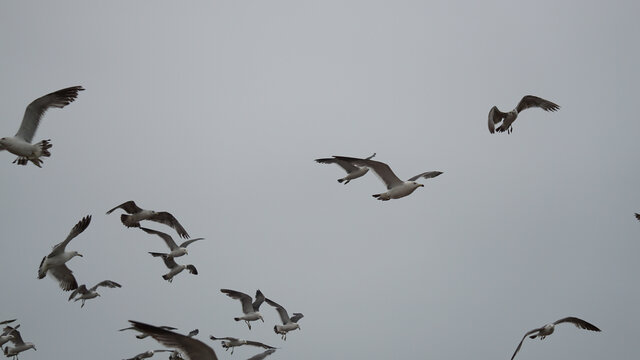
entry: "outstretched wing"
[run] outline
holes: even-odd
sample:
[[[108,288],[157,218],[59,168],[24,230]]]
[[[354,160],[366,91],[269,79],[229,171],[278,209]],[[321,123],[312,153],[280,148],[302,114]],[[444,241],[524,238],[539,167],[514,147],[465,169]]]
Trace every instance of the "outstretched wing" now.
[[[48,257],[51,257],[60,254],[64,252],[67,244],[74,238],[84,231],[89,225],[91,221],[91,215],[87,215],[76,224],[72,229],[67,237],[63,242],[56,244],[51,252]]]
[[[517,112],[519,113],[524,110],[529,108],[536,107],[541,108],[546,111],[557,111],[560,107],[560,106],[550,101],[543,99],[539,97],[530,95],[525,95],[518,104],[516,108]]]
[[[181,247],[186,247],[192,243],[196,241],[202,240],[205,238],[194,238],[196,239],[191,239],[183,242],[180,246]]]
[[[265,351],[264,352],[253,356],[247,359],[248,360],[261,360],[272,354],[277,350],[274,349],[270,349]]]
[[[85,284],[81,285],[76,289],[72,292],[68,299],[68,301],[69,301],[74,298],[76,294],[85,294],[88,292]],[[95,290],[95,288],[92,288],[92,290]]]
[[[252,304],[252,307],[254,311],[258,311],[262,303],[264,302],[265,298],[265,297],[262,292],[259,289],[256,291],[255,300]]]
[[[217,360],[217,357],[213,349],[204,343],[194,338],[193,338],[154,326],[130,320],[133,326],[138,330],[153,337],[157,341],[170,348],[180,350],[189,360]]]
[[[60,286],[64,291],[68,291],[73,290],[78,288],[77,282],[72,272],[66,265],[67,264],[63,264],[49,269],[49,273],[58,281]]]
[[[315,159],[316,162],[323,164],[336,164],[343,168],[347,173],[350,173],[359,170],[359,168],[349,162],[342,160],[334,158],[322,158],[320,159]]]
[[[105,280],[97,284],[90,289],[91,291],[95,291],[100,286],[112,288],[120,288],[121,286],[121,285],[113,281],[109,280]]]
[[[149,234],[153,234],[158,236],[163,239],[168,247],[172,250],[176,249],[178,247],[177,245],[170,235],[166,234],[166,233],[147,228],[143,227],[139,228]]]
[[[21,333],[16,329],[20,326],[19,325],[9,331],[13,337],[11,340],[12,343],[17,346],[20,345],[24,345],[24,342],[21,336]]]
[[[300,319],[304,317],[305,316],[301,313],[293,313],[293,315],[290,319],[291,322],[297,323]]]
[[[405,183],[397,177],[386,163],[381,162],[368,159],[362,159],[347,157],[337,156],[333,156],[337,159],[343,160],[349,162],[354,165],[367,167],[373,170],[378,176],[386,185],[388,189]]]
[[[433,178],[438,176],[442,174],[444,172],[436,171],[429,171],[417,175],[407,180],[412,181],[414,181],[422,177],[426,179]]]
[[[180,237],[184,238],[188,238],[190,237],[186,231],[178,221],[172,214],[162,211],[164,212],[158,212],[148,219],[149,220],[158,222],[169,226],[176,230]]]
[[[287,324],[290,320],[286,310],[280,305],[267,298],[266,297],[265,301],[276,309],[280,317],[283,324]]]
[[[495,131],[495,124],[498,124],[506,115],[506,113],[502,112],[495,106],[493,106],[490,111],[488,117],[488,125],[490,133],[494,133]]]
[[[520,342],[513,355],[512,356],[511,360],[513,360],[521,348],[522,344],[526,337],[534,333],[538,332],[543,328],[539,328],[530,331],[525,334]]]
[[[240,300],[242,305],[242,309],[243,313],[247,314],[253,312],[252,298],[248,295],[244,293],[238,291],[227,289],[221,289],[220,291],[230,297],[234,299]]]
[[[41,118],[48,109],[53,107],[58,108],[62,108],[74,101],[79,93],[77,92],[84,90],[81,86],[75,86],[56,91],[41,97],[35,100],[28,105],[24,114],[22,123],[15,136],[31,143]]]
[[[9,323],[16,321],[18,319],[14,319],[10,320],[7,320],[0,322],[0,326],[1,325]]]
[[[106,214],[110,214],[115,210],[119,208],[123,209],[126,212],[130,214],[137,213],[143,211],[143,209],[139,208],[135,203],[135,202],[131,200],[123,203],[117,206],[106,212]]]
[[[248,341],[247,339],[246,344],[247,345],[248,345],[265,348],[266,349],[274,349],[276,348],[259,342],[253,341]]]
[[[555,325],[566,322],[572,323],[579,328],[588,330],[593,331],[602,331],[594,325],[584,320],[574,317],[567,317],[562,319],[561,319],[554,322],[554,326]]]

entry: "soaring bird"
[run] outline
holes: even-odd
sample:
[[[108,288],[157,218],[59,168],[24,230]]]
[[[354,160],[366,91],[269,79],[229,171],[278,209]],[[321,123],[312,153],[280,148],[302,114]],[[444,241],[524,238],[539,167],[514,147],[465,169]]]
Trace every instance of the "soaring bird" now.
[[[66,246],[70,241],[81,233],[89,226],[91,219],[91,215],[87,215],[74,226],[65,240],[54,246],[50,254],[43,258],[39,267],[38,274],[39,279],[45,278],[48,271],[59,283],[61,288],[65,291],[74,290],[78,288],[77,282],[71,271],[65,263],[76,256],[84,256],[76,251],[65,251]]]
[[[326,158],[316,159],[315,161],[319,163],[326,164],[331,164],[335,163],[344,169],[347,173],[346,177],[336,180],[340,183],[347,184],[352,180],[363,176],[369,171],[369,167],[362,167],[356,166],[349,162],[341,160],[334,157],[332,158]],[[364,159],[368,160],[372,159],[376,154],[375,152],[374,154]]]
[[[290,331],[301,328],[297,323],[304,315],[301,313],[293,313],[293,317],[289,317],[287,312],[285,308],[269,299],[264,299],[268,304],[276,308],[277,311],[280,316],[283,325],[274,325],[274,333],[281,334],[281,338],[286,341],[286,334]]]
[[[135,321],[129,320],[135,329],[152,337],[157,341],[166,346],[172,349],[178,350],[190,360],[217,360],[217,357],[213,349],[201,341],[191,337],[180,334],[151,325]]]
[[[95,298],[101,295],[97,292],[97,288],[101,286],[105,287],[114,288],[120,288],[121,285],[113,281],[109,280],[105,280],[88,289],[85,284],[81,285],[75,290],[73,291],[68,299],[68,301],[72,300],[76,295],[79,295],[74,301],[82,300],[81,309],[84,305],[86,300]]]
[[[265,321],[259,311],[260,306],[264,302],[265,298],[260,290],[256,290],[255,301],[252,300],[251,296],[241,292],[233,290],[225,289],[221,289],[220,291],[228,296],[241,302],[244,315],[239,317],[235,317],[234,320],[237,321],[244,320],[250,330],[251,328],[250,321],[255,321],[259,319],[263,322]]]
[[[526,109],[534,107],[539,107],[546,111],[556,111],[561,107],[554,103],[536,96],[530,95],[526,95],[521,99],[516,108],[511,111],[506,113],[502,112],[495,106],[492,107],[488,116],[488,125],[490,133],[494,133],[494,131],[512,133],[512,124],[517,118],[519,113]],[[494,126],[502,121],[502,123],[496,130]]]
[[[574,317],[567,317],[546,325],[542,327],[528,331],[523,337],[521,341],[515,351],[511,359],[513,360],[520,349],[523,343],[524,339],[528,336],[533,339],[537,337],[541,340],[550,335],[554,332],[555,325],[566,322],[573,323],[576,327],[592,331],[600,332],[601,330],[595,326],[581,319]]]
[[[127,227],[140,227],[140,221],[147,220],[158,222],[169,226],[176,230],[180,237],[185,238],[190,238],[187,232],[173,215],[168,212],[162,211],[163,212],[158,212],[151,210],[146,210],[137,206],[134,201],[128,201],[121,204],[106,212],[107,215],[119,208],[132,215],[121,214],[121,222]]]
[[[19,353],[27,350],[32,349],[37,350],[34,344],[30,342],[24,342],[19,331],[17,330],[18,326],[16,326],[11,332],[12,338],[10,341],[15,345],[13,347],[7,346],[4,349],[4,353],[6,357],[12,356],[17,357]]]
[[[48,157],[51,155],[48,149],[52,147],[50,140],[43,140],[35,144],[31,143],[41,119],[45,112],[51,107],[62,108],[74,101],[80,91],[85,90],[80,86],[75,86],[56,91],[36,99],[27,106],[21,125],[16,134],[12,137],[4,137],[0,139],[0,150],[6,150],[18,156],[18,158],[12,162],[21,165],[25,165],[30,161],[37,166],[41,167],[42,161],[41,157]]]
[[[198,238],[187,240],[178,246],[171,236],[165,233],[143,227],[139,228],[149,234],[154,234],[162,238],[171,251],[164,256],[179,257],[188,254],[186,247],[192,243],[199,240],[203,240],[205,238]]]
[[[232,337],[225,337],[217,338],[211,335],[210,338],[212,340],[221,340],[222,347],[226,350],[231,349],[231,354],[233,354],[234,348],[239,346],[246,345],[252,346],[261,347],[265,349],[274,349],[276,348],[259,342],[241,339],[236,338]]]
[[[416,175],[405,181],[400,180],[386,163],[367,159],[362,159],[338,156],[333,156],[337,159],[348,162],[354,165],[371,168],[386,185],[388,190],[387,192],[371,195],[379,200],[386,201],[392,199],[397,199],[409,195],[419,187],[424,187],[424,185],[414,181],[422,177],[426,179],[433,178],[443,173],[439,171],[429,171]]]
[[[160,253],[156,253],[150,252],[151,255],[155,257],[162,257],[164,263],[170,270],[169,272],[161,277],[171,283],[174,277],[181,272],[186,269],[193,275],[198,275],[198,272],[195,266],[191,264],[185,265],[178,265],[172,256],[166,256],[166,254]]]

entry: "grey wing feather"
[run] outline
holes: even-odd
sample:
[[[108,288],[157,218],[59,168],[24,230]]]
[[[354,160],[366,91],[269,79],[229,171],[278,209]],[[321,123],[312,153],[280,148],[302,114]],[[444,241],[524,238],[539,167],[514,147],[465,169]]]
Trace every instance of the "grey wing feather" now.
[[[109,280],[105,280],[97,284],[90,289],[91,291],[95,291],[100,286],[112,288],[120,288],[121,286],[121,285],[113,281]]]
[[[561,319],[554,322],[554,326],[555,325],[566,322],[572,323],[579,328],[588,330],[593,331],[602,331],[594,325],[588,322],[578,318],[574,317],[567,317],[562,319]]]
[[[254,341],[246,341],[246,345],[248,345],[265,348],[266,349],[275,349],[275,347],[270,346],[260,342]]]
[[[261,360],[272,354],[277,350],[274,349],[270,349],[265,351],[264,352],[253,356],[247,359],[248,360]]]
[[[166,233],[151,229],[143,227],[139,228],[149,234],[153,234],[158,236],[163,239],[168,247],[172,250],[176,249],[178,247],[177,245],[170,235],[166,234]]]
[[[524,96],[518,104],[516,109],[518,113],[526,109],[534,107],[539,107],[546,111],[557,111],[560,107],[560,106],[550,101],[541,98],[536,96],[528,95]]]
[[[110,214],[115,210],[119,208],[123,209],[126,212],[130,214],[141,212],[143,209],[137,206],[134,201],[131,200],[123,203],[117,206],[106,212],[106,214]]]
[[[511,360],[513,360],[518,352],[519,352],[523,343],[523,342],[527,336],[536,332],[538,332],[543,328],[539,328],[530,331],[525,334],[520,342],[513,355],[512,356]]]
[[[162,211],[157,213],[153,216],[149,218],[149,220],[158,222],[164,224],[173,228],[177,231],[178,235],[183,238],[190,238],[187,232],[173,215],[167,212]]]
[[[196,241],[202,240],[205,238],[194,238],[196,239],[191,239],[183,242],[180,246],[181,247],[186,247],[192,243]]]
[[[72,292],[68,299],[68,301],[69,301],[74,298],[76,294],[85,294],[88,292],[85,284],[81,285],[76,289]],[[91,289],[94,290],[96,289]]]
[[[220,291],[230,297],[234,299],[240,300],[242,305],[243,313],[247,314],[253,312],[252,298],[248,295],[244,293],[238,291],[227,289],[221,289]]]
[[[24,344],[24,342],[21,336],[21,333],[16,329],[20,326],[18,324],[11,332],[12,336],[13,334],[13,339],[10,341],[15,345],[20,345]]]
[[[498,124],[506,115],[507,114],[502,112],[495,106],[493,106],[490,111],[488,117],[488,125],[490,133],[494,133],[495,131],[495,124]]]
[[[287,324],[290,320],[286,310],[280,305],[265,297],[265,301],[276,309],[280,317],[283,324]]]
[[[304,317],[305,316],[301,313],[293,313],[293,315],[290,319],[291,322],[297,323],[300,319]]]
[[[367,167],[373,170],[378,176],[386,185],[388,190],[398,185],[403,184],[403,181],[396,176],[388,165],[382,162],[372,160],[338,156],[334,157],[351,163],[355,165],[360,166]]]
[[[186,266],[186,268],[190,273],[194,275],[198,275],[198,272],[195,266],[191,264],[190,264]]]
[[[78,288],[77,282],[71,270],[64,264],[57,266],[49,269],[49,273],[58,281],[60,286],[64,291],[68,291],[73,290]]]
[[[66,245],[74,238],[84,231],[89,225],[91,221],[91,215],[87,215],[76,224],[72,229],[66,239],[62,242],[55,245],[53,249],[49,255],[49,257],[54,256],[61,253],[65,251]]]
[[[252,304],[252,307],[254,311],[258,311],[262,303],[264,302],[265,298],[265,297],[262,292],[259,289],[256,291],[255,300]]]
[[[173,257],[171,256],[165,256],[164,255],[163,260],[165,264],[169,269],[173,269],[174,267],[178,266]]]
[[[316,159],[315,161],[319,163],[326,164],[332,164],[334,163],[338,165],[344,169],[347,173],[350,173],[359,170],[359,168],[349,162],[340,159],[332,158],[324,158],[320,159]]]
[[[442,174],[444,172],[436,171],[429,171],[413,176],[415,177],[410,178],[409,181],[414,181],[422,177],[426,179],[433,178],[438,176]]]
[[[212,335],[210,335],[210,339],[213,340],[223,340],[234,341],[239,339],[232,337],[216,337]]]
[[[74,101],[79,93],[77,92],[84,90],[81,86],[75,86],[56,91],[41,97],[35,100],[28,105],[25,111],[21,125],[15,136],[20,138],[30,143],[32,140],[41,119],[45,112],[51,107],[62,108]]]
[[[154,326],[130,320],[130,321],[136,329],[151,336],[157,341],[170,348],[180,350],[189,360],[217,360],[217,357],[213,349],[204,343],[196,339]]]
[[[13,319],[11,320],[7,320],[0,322],[0,325],[10,323],[15,321],[18,319]]]

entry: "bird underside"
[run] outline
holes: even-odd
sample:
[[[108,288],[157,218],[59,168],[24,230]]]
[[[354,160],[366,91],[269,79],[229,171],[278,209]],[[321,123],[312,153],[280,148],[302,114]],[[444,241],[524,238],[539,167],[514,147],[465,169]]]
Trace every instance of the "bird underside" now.
[[[30,156],[20,156],[13,161],[12,163],[19,165],[26,166],[30,160],[34,165],[40,168],[42,167],[43,160],[39,159],[42,157],[50,157],[51,153],[47,150],[53,146],[50,144],[50,140],[43,140],[39,143],[40,147],[40,154],[33,154]]]

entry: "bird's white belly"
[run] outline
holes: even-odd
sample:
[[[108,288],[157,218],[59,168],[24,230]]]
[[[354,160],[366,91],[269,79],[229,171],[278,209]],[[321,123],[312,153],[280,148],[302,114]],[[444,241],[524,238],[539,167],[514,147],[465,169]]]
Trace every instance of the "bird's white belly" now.
[[[365,167],[366,168],[361,168],[346,175],[344,179],[345,180],[351,180],[364,176],[369,170],[369,169]]]
[[[244,316],[239,317],[239,319],[249,321],[254,321],[259,319],[260,318],[260,314],[258,312],[254,312],[254,313],[245,314]]]
[[[33,145],[19,138],[12,137],[10,138],[5,138],[2,144],[5,148],[5,149],[14,154],[19,156],[26,157],[30,157],[38,153],[38,145]]]
[[[418,188],[413,185],[414,184],[404,184],[397,187],[391,189],[385,194],[388,194],[389,198],[394,199],[396,199],[404,197],[411,194],[413,192]]]
[[[296,323],[287,323],[289,324],[281,325],[276,325],[276,329],[278,333],[285,333],[298,328],[298,324]]]

